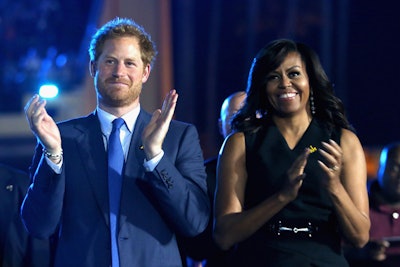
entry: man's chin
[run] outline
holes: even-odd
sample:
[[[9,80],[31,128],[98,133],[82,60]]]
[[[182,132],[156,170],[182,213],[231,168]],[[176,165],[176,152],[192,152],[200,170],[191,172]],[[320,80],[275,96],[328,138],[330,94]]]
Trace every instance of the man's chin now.
[[[124,97],[109,98],[107,101],[103,102],[106,105],[112,108],[126,107],[127,106],[131,105],[139,98],[137,97],[135,98],[126,96]]]

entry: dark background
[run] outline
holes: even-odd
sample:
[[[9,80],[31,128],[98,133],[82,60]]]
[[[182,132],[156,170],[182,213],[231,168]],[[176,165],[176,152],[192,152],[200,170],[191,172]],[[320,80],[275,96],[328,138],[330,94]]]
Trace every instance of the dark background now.
[[[218,106],[207,106],[207,96],[217,98],[220,105],[227,95],[237,90],[245,89],[248,72],[252,59],[260,48],[273,39],[280,38],[292,38],[312,46],[318,53],[328,75],[335,86],[336,93],[344,102],[349,119],[355,127],[364,146],[378,147],[395,140],[399,140],[400,94],[398,67],[400,60],[398,37],[400,33],[399,1],[365,1],[361,0],[343,1],[248,1],[246,6],[239,0],[226,1],[207,1],[197,2],[193,21],[195,32],[195,55],[193,59],[194,75],[192,68],[186,68],[185,64],[176,64],[177,83],[182,82],[182,88],[194,88],[187,94],[195,94],[199,100],[196,106],[199,116],[212,110],[218,110]],[[190,33],[181,28],[191,24],[180,16],[173,16],[176,35],[174,40],[179,40],[173,45],[176,49],[175,62],[186,62],[189,55],[180,53],[189,42],[182,42]],[[180,77],[195,75],[194,82],[186,85]],[[211,119],[196,121],[200,128],[207,128]],[[174,10],[178,12],[182,7],[184,0],[175,2]],[[190,107],[182,107],[182,112]],[[213,118],[219,117],[217,112]]]
[[[193,123],[198,127],[205,158],[216,154],[222,141],[217,128],[219,109],[225,97],[237,90],[245,90],[248,71],[252,60],[258,50],[275,38],[291,38],[308,44],[316,50],[330,79],[335,85],[336,93],[344,102],[349,119],[356,129],[364,147],[380,147],[385,144],[399,139],[400,96],[399,71],[400,59],[398,37],[400,33],[399,2],[394,0],[369,1],[357,0],[318,0],[171,0],[171,6],[174,86],[179,89],[180,99],[175,118]],[[87,28],[98,20],[98,14],[94,12],[103,1],[59,0],[45,0],[41,1],[27,0],[1,0],[0,8],[0,115],[21,112],[22,106],[22,97],[25,93],[33,94],[41,81],[50,79],[62,84],[64,88],[74,88],[81,83],[87,71]],[[28,163],[26,158],[2,157],[1,161],[25,168]],[[0,149],[5,143],[16,142],[32,143],[32,137],[22,141],[0,137]]]

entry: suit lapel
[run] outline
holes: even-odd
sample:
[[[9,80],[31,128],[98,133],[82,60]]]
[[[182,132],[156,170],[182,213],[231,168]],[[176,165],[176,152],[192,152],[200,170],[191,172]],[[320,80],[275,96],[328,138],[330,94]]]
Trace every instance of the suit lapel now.
[[[150,119],[149,114],[141,110],[138,117],[134,128],[127,158],[127,163],[125,167],[125,174],[137,176],[142,169],[143,168],[138,168],[139,164],[143,164],[143,161],[145,157],[141,137],[143,130],[148,123]]]
[[[86,167],[86,175],[92,188],[92,194],[95,196],[98,206],[102,213],[107,225],[109,225],[109,209],[108,198],[107,155],[105,149],[99,120],[95,114],[91,114],[82,124],[77,125],[77,129],[81,132],[77,138],[77,146],[81,160],[87,163],[83,165]]]

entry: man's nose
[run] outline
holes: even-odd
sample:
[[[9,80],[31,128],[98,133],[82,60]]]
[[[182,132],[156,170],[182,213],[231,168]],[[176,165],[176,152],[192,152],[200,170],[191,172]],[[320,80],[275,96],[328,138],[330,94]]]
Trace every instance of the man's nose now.
[[[116,77],[120,77],[124,76],[125,72],[125,68],[124,64],[118,63],[117,63],[114,68],[113,71],[113,76]]]

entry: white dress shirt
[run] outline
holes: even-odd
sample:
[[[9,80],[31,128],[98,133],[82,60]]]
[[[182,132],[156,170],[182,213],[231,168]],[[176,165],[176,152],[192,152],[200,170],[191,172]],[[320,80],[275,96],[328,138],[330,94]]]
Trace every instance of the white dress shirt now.
[[[123,126],[120,129],[120,138],[125,160],[126,161],[128,153],[133,131],[138,116],[140,111],[140,104],[139,106],[127,113],[122,116],[125,122]],[[103,139],[105,149],[107,150],[108,140],[112,130],[112,123],[117,117],[97,107],[97,113],[100,123]],[[153,171],[164,155],[163,149],[158,155],[151,159],[147,161],[145,160],[143,164],[146,171]],[[51,161],[49,158],[45,157],[48,164],[57,174],[61,174],[61,167],[63,163],[63,159],[57,164]]]

